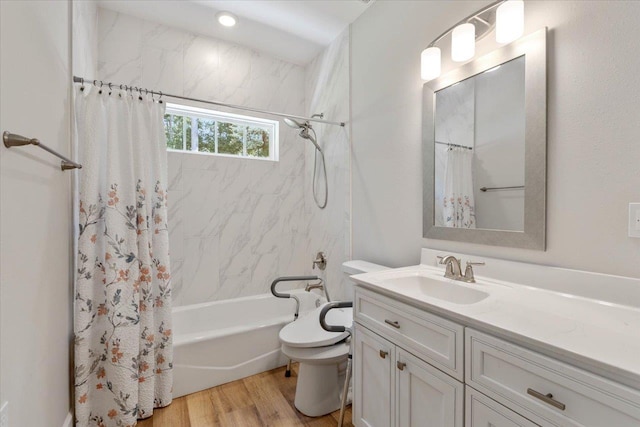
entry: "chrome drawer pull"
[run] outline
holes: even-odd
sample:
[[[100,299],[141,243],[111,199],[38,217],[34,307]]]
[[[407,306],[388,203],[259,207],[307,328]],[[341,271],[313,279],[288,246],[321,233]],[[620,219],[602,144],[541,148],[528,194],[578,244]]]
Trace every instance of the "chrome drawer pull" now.
[[[403,371],[406,365],[407,364],[399,361],[397,363],[397,368],[402,371]]]
[[[393,321],[386,319],[385,318],[385,323],[386,323],[398,329],[400,328],[398,321]]]
[[[379,350],[379,354],[381,358],[385,359],[388,354],[388,352],[383,350]]]
[[[528,388],[527,393],[532,396],[543,401],[544,402],[561,410],[564,411],[566,407],[565,404],[553,399],[553,394],[549,393],[545,395],[535,390]]]

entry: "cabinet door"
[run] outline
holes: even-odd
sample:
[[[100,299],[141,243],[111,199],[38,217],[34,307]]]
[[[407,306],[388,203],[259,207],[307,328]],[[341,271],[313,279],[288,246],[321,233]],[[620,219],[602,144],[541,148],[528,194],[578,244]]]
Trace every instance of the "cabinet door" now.
[[[393,345],[356,323],[354,361],[355,378],[354,399],[354,424],[358,427],[391,427],[393,420],[393,413],[392,409],[394,386],[394,372],[395,354]]]
[[[396,409],[397,413],[396,418],[398,427],[425,427],[462,427],[464,411],[463,400],[463,384],[400,348],[396,348]]]
[[[466,427],[538,427],[538,425],[528,420],[496,402],[479,392],[466,385]]]

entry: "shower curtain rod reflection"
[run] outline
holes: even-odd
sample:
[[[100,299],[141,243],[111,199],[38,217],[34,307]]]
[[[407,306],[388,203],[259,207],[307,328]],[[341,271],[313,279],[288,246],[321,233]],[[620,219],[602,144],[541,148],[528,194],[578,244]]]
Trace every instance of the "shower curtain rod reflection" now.
[[[455,147],[464,148],[469,150],[473,150],[473,147],[471,147],[463,145],[456,144],[443,142],[439,141],[435,141],[436,144],[446,145],[450,147]]]
[[[134,91],[143,94],[159,95],[161,97],[166,97],[191,101],[213,105],[230,108],[282,117],[292,118],[307,121],[341,126],[345,127],[345,122],[337,122],[325,120],[315,117],[307,117],[276,112],[226,103],[215,101],[211,101],[183,96],[165,93],[161,91],[150,90],[133,86],[122,84],[118,84],[110,82],[104,82],[100,80],[81,78],[83,77],[73,76],[73,82],[76,83],[93,85],[100,88],[105,86],[111,89],[121,89]],[[323,118],[323,113],[318,115]]]

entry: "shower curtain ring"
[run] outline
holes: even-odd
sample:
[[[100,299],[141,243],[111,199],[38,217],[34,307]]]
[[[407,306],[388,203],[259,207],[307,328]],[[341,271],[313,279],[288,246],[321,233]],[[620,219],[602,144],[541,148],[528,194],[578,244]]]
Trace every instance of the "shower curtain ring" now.
[[[159,91],[159,95],[158,102],[162,104],[163,103],[162,99],[161,99],[163,95],[162,91]]]
[[[81,78],[81,86],[80,90],[83,91],[84,91],[85,87],[84,86],[84,78]]]

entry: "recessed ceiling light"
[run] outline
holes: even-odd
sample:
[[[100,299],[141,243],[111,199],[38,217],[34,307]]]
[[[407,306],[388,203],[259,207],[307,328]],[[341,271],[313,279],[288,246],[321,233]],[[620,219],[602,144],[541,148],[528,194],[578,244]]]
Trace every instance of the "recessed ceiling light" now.
[[[221,11],[223,12],[220,12],[216,15],[218,22],[222,25],[226,27],[231,27],[235,26],[237,22],[237,18],[235,15],[231,13],[226,11]]]

